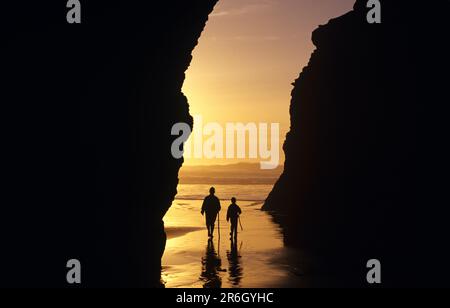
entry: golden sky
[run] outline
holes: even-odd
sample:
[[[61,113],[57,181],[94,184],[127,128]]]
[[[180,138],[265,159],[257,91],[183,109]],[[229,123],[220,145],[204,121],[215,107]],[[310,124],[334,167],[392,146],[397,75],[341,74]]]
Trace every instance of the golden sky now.
[[[355,0],[220,0],[212,15],[193,54],[193,60],[187,73],[183,91],[189,100],[192,115],[202,115],[204,122],[217,122],[223,125],[228,122],[280,123],[280,148],[289,129],[289,108],[292,83],[307,64],[314,47],[311,42],[311,34],[313,30],[330,19],[341,15],[351,10]],[[239,162],[243,160],[195,159],[186,159],[186,165],[207,165]],[[283,156],[282,149],[279,154]]]

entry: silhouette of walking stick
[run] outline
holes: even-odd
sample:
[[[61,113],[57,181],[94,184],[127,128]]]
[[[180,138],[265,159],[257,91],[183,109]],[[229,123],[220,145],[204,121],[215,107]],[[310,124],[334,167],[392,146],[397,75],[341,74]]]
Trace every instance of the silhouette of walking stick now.
[[[218,225],[218,235],[219,241],[221,236],[220,233],[220,213],[219,211],[217,215]]]
[[[240,216],[239,216],[238,220],[239,218],[239,222],[241,229],[242,232],[243,230],[243,229],[241,221]]]

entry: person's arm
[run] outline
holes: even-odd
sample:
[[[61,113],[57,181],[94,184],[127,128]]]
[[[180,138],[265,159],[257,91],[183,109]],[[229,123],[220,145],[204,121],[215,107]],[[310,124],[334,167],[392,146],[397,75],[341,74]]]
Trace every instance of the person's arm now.
[[[221,207],[220,200],[218,197],[217,200],[218,212],[220,212],[221,211]]]
[[[227,219],[226,217],[228,223],[230,219],[230,207],[227,212]]]
[[[201,214],[204,215],[206,208],[206,198],[205,198],[202,205]]]
[[[242,211],[240,207],[238,205],[238,212],[240,216],[242,213]]]

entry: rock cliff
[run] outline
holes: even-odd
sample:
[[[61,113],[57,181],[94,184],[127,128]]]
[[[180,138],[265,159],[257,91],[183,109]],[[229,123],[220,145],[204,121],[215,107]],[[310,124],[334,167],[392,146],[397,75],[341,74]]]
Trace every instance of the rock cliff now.
[[[349,278],[344,283],[355,285],[366,284],[366,262],[370,259],[379,259],[384,266],[384,283],[391,286],[448,284],[445,278],[448,247],[445,243],[449,234],[448,221],[447,167],[448,112],[449,26],[446,15],[450,8],[449,1],[412,2],[408,1],[382,1],[382,24],[367,23],[367,1],[357,1],[354,10],[316,29],[311,38],[316,47],[308,64],[293,85],[291,108],[291,128],[284,146],[286,157],[285,170],[266,202],[263,209],[273,212],[276,219],[284,228],[286,244],[300,247],[312,256],[311,273]]]
[[[104,0],[82,1],[82,24],[66,23],[66,2],[24,1],[2,4],[1,34],[1,72],[2,132],[4,161],[2,168],[4,205],[2,229],[2,271],[0,285],[15,286],[66,286],[66,262],[70,259],[80,259],[82,266],[82,287],[145,287],[159,285],[161,255],[166,244],[162,219],[176,194],[177,176],[182,162],[171,157],[171,126],[177,122],[192,123],[187,100],[181,91],[185,72],[190,64],[192,52],[217,0],[163,1],[123,1],[119,3]]]

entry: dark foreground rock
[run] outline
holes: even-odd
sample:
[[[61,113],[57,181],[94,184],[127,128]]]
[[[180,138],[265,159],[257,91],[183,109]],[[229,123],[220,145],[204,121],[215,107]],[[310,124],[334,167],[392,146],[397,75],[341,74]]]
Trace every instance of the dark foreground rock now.
[[[66,286],[66,262],[70,259],[80,259],[82,266],[82,287],[145,287],[159,285],[160,260],[165,244],[165,235],[162,220],[176,193],[178,171],[182,162],[172,158],[170,148],[173,138],[170,134],[172,125],[178,122],[192,123],[186,98],[181,92],[184,75],[191,60],[191,55],[216,0],[164,1],[115,1],[82,1],[82,23],[69,25],[66,21],[66,1],[55,3],[47,1],[17,1],[2,4],[1,35],[1,55],[2,163],[1,265],[0,286]]]
[[[331,21],[314,32],[313,41],[317,48],[312,55],[310,62],[294,85],[291,107],[291,128],[284,147],[286,158],[285,170],[264,206],[265,210],[275,211],[276,220],[284,227],[286,244],[300,247],[312,255],[311,272],[318,275],[346,277],[336,284],[366,285],[366,262],[370,259],[379,259],[383,266],[383,282],[388,286],[415,286],[450,285],[448,261],[449,215],[448,184],[448,114],[449,32],[448,13],[450,9],[450,1],[382,1],[382,24],[369,25],[366,20],[366,1],[357,1],[354,11]]]

